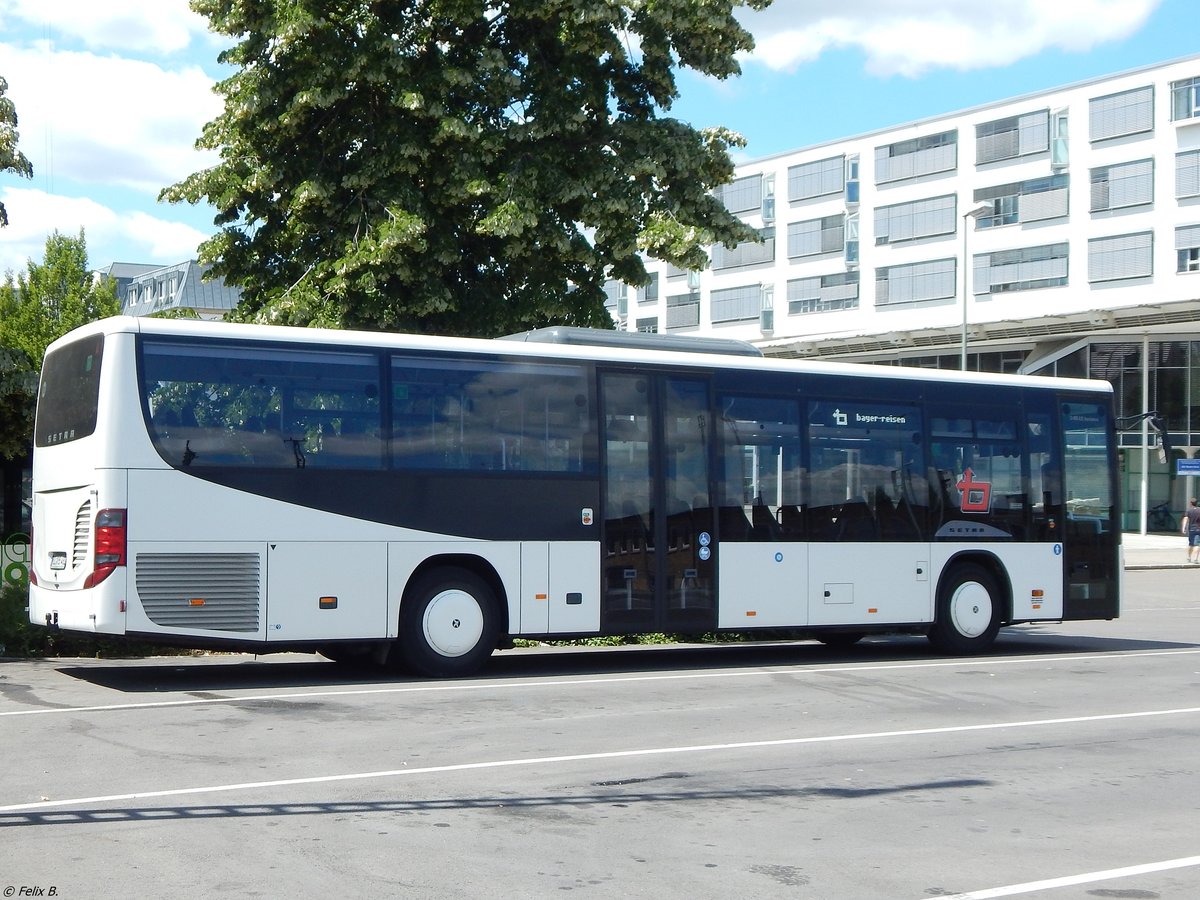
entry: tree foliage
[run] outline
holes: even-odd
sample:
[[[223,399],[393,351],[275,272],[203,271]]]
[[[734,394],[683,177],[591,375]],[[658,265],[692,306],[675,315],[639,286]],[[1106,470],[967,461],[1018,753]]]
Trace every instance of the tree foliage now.
[[[85,238],[82,230],[77,237],[68,237],[55,232],[47,238],[43,263],[28,261],[26,271],[15,277],[9,272],[0,288],[0,453],[11,458],[28,450],[32,433],[37,377],[48,344],[77,326],[120,312],[114,282],[97,282],[89,271]]]
[[[191,0],[215,31],[238,40],[220,59],[238,70],[216,88],[226,101],[223,113],[205,127],[197,146],[220,151],[220,162],[163,191],[164,200],[212,203],[222,230],[201,246],[201,258],[244,292],[240,316],[261,321],[490,335],[540,324],[608,324],[602,288],[607,277],[638,285],[648,280],[639,252],[694,270],[707,265],[704,245],[757,239],[709,193],[733,176],[729,149],[744,142],[725,128],[700,131],[665,115],[678,95],[674,72],[681,66],[722,79],[740,72],[735,55],[753,44],[732,13],[737,7],[766,8],[765,0]]]
[[[32,177],[33,171],[31,163],[17,148],[18,134],[17,129],[18,119],[14,105],[7,95],[8,82],[0,75],[0,172],[10,172],[27,178]],[[8,226],[8,217],[4,204],[0,201],[0,227]]]

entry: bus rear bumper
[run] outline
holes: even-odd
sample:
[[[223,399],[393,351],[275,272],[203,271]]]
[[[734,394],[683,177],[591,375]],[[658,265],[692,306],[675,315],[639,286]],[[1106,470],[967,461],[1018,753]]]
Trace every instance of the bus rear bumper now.
[[[40,585],[31,585],[29,596],[29,619],[31,623],[70,631],[119,635],[125,632],[125,595],[122,579],[113,577],[94,588],[77,590],[58,590]]]

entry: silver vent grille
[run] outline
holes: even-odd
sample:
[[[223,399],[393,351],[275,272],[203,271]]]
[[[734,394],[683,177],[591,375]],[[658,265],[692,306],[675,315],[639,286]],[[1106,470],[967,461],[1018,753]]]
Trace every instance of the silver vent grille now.
[[[81,505],[77,513],[75,525],[72,558],[72,569],[77,569],[87,562],[91,533],[91,501],[87,500]]]
[[[160,626],[237,632],[257,632],[259,627],[260,557],[258,553],[138,553],[135,563],[137,593],[149,619]]]

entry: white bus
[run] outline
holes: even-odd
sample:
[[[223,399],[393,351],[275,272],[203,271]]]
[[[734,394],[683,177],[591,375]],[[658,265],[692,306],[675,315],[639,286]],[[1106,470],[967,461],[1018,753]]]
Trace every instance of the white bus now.
[[[467,674],[511,641],[638,633],[795,635],[845,645],[871,633],[923,633],[944,653],[972,653],[988,648],[1003,624],[1117,617],[1122,570],[1111,388],[1107,383],[780,360],[695,350],[736,350],[736,342],[710,341],[652,336],[604,334],[600,345],[535,341],[492,341],[116,317],[78,329],[50,346],[42,372],[35,430],[30,618],[49,627],[186,646],[255,650],[311,649],[339,659],[369,653],[432,676]]]

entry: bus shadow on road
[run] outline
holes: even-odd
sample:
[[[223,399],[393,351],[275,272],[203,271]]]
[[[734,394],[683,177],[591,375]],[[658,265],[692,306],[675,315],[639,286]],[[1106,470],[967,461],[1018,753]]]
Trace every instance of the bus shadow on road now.
[[[17,810],[0,814],[0,828],[37,826],[98,825],[216,819],[238,819],[300,816],[395,815],[478,810],[493,813],[520,813],[546,808],[630,807],[645,804],[704,803],[716,802],[752,804],[775,801],[802,802],[807,801],[873,799],[885,795],[914,795],[921,792],[946,790],[961,791],[995,785],[992,781],[970,778],[864,788],[830,787],[764,787],[738,786],[734,788],[622,791],[594,791],[577,794],[532,796],[506,795],[479,797],[349,802],[228,804],[82,809],[65,808]],[[671,773],[652,780],[686,778],[683,773]],[[416,825],[430,827],[424,817]]]
[[[647,674],[763,668],[794,672],[833,665],[928,664],[986,665],[990,659],[1031,656],[1110,654],[1191,650],[1200,647],[1197,643],[1071,635],[1050,630],[1002,632],[990,654],[951,658],[936,653],[924,638],[913,636],[869,638],[849,648],[831,648],[810,641],[659,645],[634,645],[600,648],[574,647],[536,647],[497,652],[475,677],[443,681],[416,678],[384,669],[333,663],[307,653],[252,657],[242,655],[143,660],[118,660],[57,667],[60,673],[107,689],[132,694],[186,694],[197,699],[219,699],[216,692],[261,689],[459,684],[569,677],[634,677]]]

